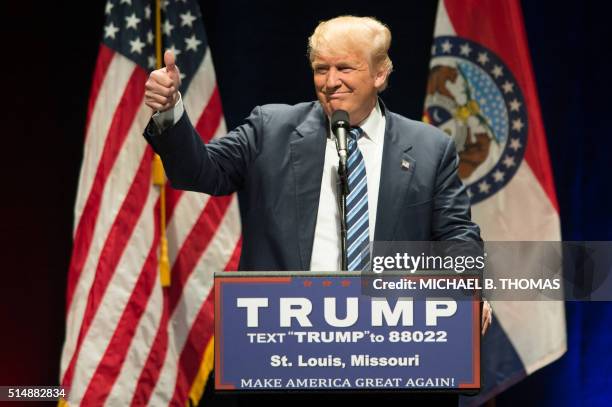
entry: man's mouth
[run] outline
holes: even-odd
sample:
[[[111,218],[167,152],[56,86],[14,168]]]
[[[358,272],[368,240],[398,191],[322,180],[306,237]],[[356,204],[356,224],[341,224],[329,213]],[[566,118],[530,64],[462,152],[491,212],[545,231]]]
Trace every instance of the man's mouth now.
[[[329,94],[325,94],[326,98],[329,99],[337,99],[343,97],[343,95],[347,94],[347,92],[335,92],[337,93]]]

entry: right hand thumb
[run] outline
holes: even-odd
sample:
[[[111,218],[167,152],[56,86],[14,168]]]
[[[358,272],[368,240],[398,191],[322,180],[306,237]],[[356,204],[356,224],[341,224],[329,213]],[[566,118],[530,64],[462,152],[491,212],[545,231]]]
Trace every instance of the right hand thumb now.
[[[166,70],[168,73],[175,70],[176,68],[175,61],[175,57],[174,53],[170,50],[166,50],[164,54],[164,63],[166,67]]]

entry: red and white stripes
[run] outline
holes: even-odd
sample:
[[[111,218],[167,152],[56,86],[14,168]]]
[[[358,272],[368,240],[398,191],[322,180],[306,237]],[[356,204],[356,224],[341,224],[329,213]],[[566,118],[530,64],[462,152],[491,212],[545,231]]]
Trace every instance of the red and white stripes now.
[[[212,279],[214,271],[237,268],[240,239],[240,226],[236,196],[212,198],[202,194],[167,189],[167,225],[172,282],[168,289],[162,289],[159,282],[158,260],[159,232],[159,192],[151,183],[152,152],[141,135],[152,112],[142,104],[147,73],[128,59],[101,45],[91,92],[84,155],[75,210],[74,246],[68,279],[67,302],[67,327],[61,365],[61,383],[70,388],[68,403],[72,405],[153,405],[185,403],[199,369],[205,349],[213,334]],[[223,135],[226,131],[210,53],[208,51],[183,98],[186,110],[205,142]]]

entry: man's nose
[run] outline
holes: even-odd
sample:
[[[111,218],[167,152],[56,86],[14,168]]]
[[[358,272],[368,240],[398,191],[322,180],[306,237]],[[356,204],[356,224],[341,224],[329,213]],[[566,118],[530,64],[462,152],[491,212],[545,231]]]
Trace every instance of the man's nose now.
[[[340,87],[341,83],[338,70],[334,69],[336,68],[332,68],[328,70],[325,84],[327,89],[335,89],[339,87]]]

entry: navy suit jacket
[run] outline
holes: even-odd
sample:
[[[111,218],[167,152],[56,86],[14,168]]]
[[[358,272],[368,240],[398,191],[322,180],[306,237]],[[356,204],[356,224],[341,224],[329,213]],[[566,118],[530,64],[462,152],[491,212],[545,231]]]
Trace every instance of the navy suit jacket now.
[[[185,113],[175,125],[160,133],[152,119],[144,132],[145,137],[162,159],[172,187],[215,195],[224,195],[239,191],[243,244],[239,269],[244,270],[309,270],[321,187],[328,123],[319,101],[294,105],[266,105],[255,108],[244,124],[231,131],[227,136],[214,140],[205,145],[194,129]],[[471,221],[469,199],[457,172],[458,161],[454,141],[435,127],[405,118],[386,109],[381,102],[386,123],[375,232],[375,241],[481,240],[479,228]]]

